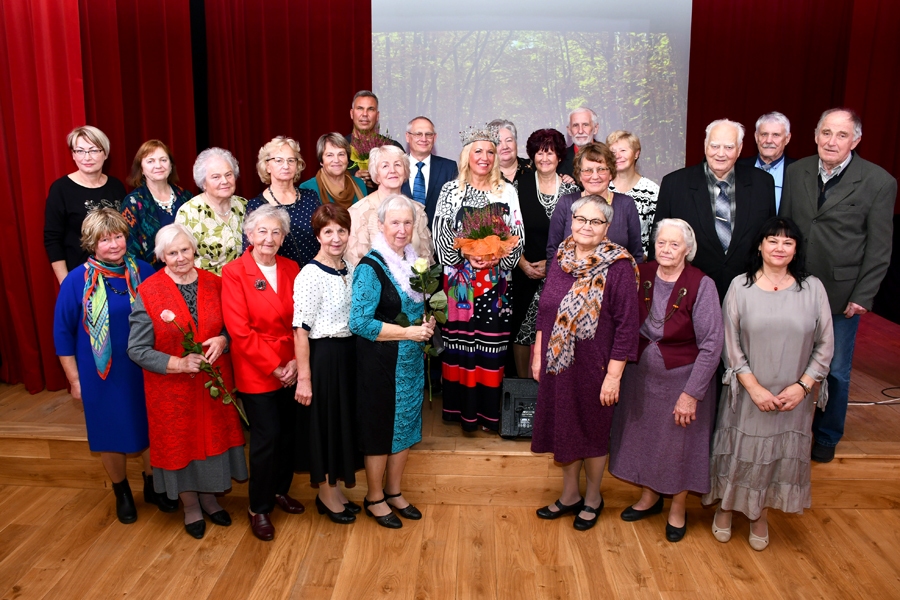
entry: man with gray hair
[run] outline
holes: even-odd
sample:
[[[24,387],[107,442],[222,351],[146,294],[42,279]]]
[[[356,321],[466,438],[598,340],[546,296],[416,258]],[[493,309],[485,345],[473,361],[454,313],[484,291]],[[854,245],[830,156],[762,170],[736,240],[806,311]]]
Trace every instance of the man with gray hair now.
[[[796,161],[785,154],[785,149],[791,138],[790,123],[786,116],[779,112],[771,112],[763,115],[756,122],[755,136],[758,152],[757,156],[739,159],[737,163],[755,167],[771,174],[775,182],[775,191],[776,211],[778,210],[781,200],[784,174],[786,167]]]
[[[842,437],[848,401],[853,350],[860,316],[869,310],[889,266],[892,247],[892,221],[898,182],[885,170],[853,153],[861,139],[862,129],[860,117],[853,110],[838,108],[824,111],[814,132],[818,154],[797,161],[786,170],[780,215],[795,220],[806,242],[807,270],[821,280],[826,290],[833,317],[834,353],[827,378],[828,402],[824,411],[816,411],[813,423],[814,444],[811,459],[820,463],[833,460],[836,446]]]
[[[558,166],[558,173],[573,176],[573,168],[574,158],[580,147],[594,141],[599,129],[599,120],[596,112],[589,108],[583,106],[570,111],[568,124],[566,129],[572,143],[567,149],[566,155]]]
[[[458,176],[458,167],[455,161],[432,154],[437,137],[434,124],[427,116],[417,116],[408,123],[406,134],[410,165],[410,178],[401,186],[401,193],[424,205],[427,216],[427,227],[431,229],[438,197],[444,184]]]
[[[715,282],[721,302],[735,277],[745,272],[746,263],[754,238],[765,221],[776,214],[773,178],[762,171],[746,165],[735,164],[741,151],[744,132],[742,124],[726,119],[712,121],[706,129],[705,150],[706,160],[700,164],[678,170],[665,176],[660,186],[654,225],[665,218],[680,218],[689,223],[696,233],[697,252],[692,264],[701,270]],[[651,244],[650,253],[651,260],[655,257],[655,249]]]

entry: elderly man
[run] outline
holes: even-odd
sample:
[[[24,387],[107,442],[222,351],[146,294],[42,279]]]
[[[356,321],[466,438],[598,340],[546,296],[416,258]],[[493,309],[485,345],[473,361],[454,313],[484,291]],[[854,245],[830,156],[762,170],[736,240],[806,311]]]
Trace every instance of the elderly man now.
[[[807,269],[824,283],[832,311],[835,349],[827,379],[829,399],[824,412],[816,411],[813,423],[814,446],[811,460],[826,462],[833,460],[835,448],[842,436],[848,402],[852,356],[860,316],[869,310],[890,262],[892,241],[892,220],[898,182],[882,168],[852,153],[861,140],[862,128],[858,115],[849,109],[829,109],[822,114],[815,131],[818,154],[797,161],[786,171],[780,215],[794,220],[800,228],[807,243]]]
[[[403,148],[399,143],[385,136],[381,136],[383,139],[381,144],[372,138],[380,135],[378,131],[379,117],[378,98],[374,93],[368,90],[360,90],[354,96],[351,106],[350,114],[353,124],[353,131],[345,137],[352,147],[358,151],[361,147],[372,146],[374,141],[375,146],[390,144]],[[355,175],[364,181],[370,193],[378,187],[371,181],[368,170],[360,170],[351,157],[351,165],[348,171],[351,175]]]
[[[703,163],[678,170],[665,176],[661,182],[654,224],[665,218],[679,218],[688,222],[695,231],[698,251],[692,264],[701,270],[715,282],[721,302],[734,276],[745,272],[747,260],[754,238],[766,220],[775,215],[774,184],[773,178],[758,169],[735,163],[741,151],[744,129],[740,123],[724,119],[714,121],[706,128],[705,151],[706,159]],[[654,258],[654,248],[651,243],[650,252]]]
[[[594,141],[598,132],[599,124],[598,116],[592,109],[585,107],[580,107],[570,112],[567,131],[573,143],[567,148],[566,157],[559,163],[558,173],[573,176],[573,164],[575,155],[581,147]]]
[[[771,112],[763,115],[756,122],[755,138],[758,151],[757,156],[739,159],[737,163],[756,167],[772,175],[775,182],[775,190],[776,212],[780,206],[785,168],[796,160],[785,155],[785,149],[791,138],[790,123],[786,116],[779,112]]]
[[[406,138],[409,150],[410,170],[410,179],[400,188],[403,194],[423,204],[428,217],[429,230],[434,216],[437,200],[443,185],[458,176],[458,169],[455,161],[432,154],[437,137],[433,122],[425,116],[419,116],[412,119],[407,126]]]

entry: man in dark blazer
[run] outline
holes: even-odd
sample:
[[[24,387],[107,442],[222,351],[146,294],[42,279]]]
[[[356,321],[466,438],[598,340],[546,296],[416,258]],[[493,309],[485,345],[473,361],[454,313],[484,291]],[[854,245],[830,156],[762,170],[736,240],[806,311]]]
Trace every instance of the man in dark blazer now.
[[[568,125],[566,129],[573,143],[567,148],[565,156],[558,166],[558,174],[573,176],[574,158],[579,148],[594,141],[599,129],[599,120],[596,112],[589,108],[582,106],[570,112]]]
[[[432,154],[437,137],[433,122],[425,116],[417,116],[408,123],[406,137],[409,150],[410,170],[410,179],[402,184],[401,192],[408,197],[424,204],[428,219],[429,231],[433,220],[437,201],[444,184],[458,176],[457,162]]]
[[[351,106],[350,116],[353,123],[353,131],[344,137],[353,147],[354,139],[364,138],[376,134],[380,136],[378,126],[380,117],[378,98],[374,93],[368,90],[360,90],[354,96]],[[367,170],[361,170],[351,162],[348,174],[357,176],[365,182],[368,192],[373,192],[378,187],[372,181]],[[390,144],[402,148],[398,142],[383,135],[386,140],[385,144]]]
[[[761,116],[756,123],[755,136],[758,152],[757,156],[738,159],[737,164],[757,167],[773,176],[775,184],[775,190],[776,212],[781,202],[784,175],[786,167],[796,161],[785,154],[785,149],[791,138],[790,123],[786,116],[779,112],[771,112]]]
[[[706,162],[679,170],[665,176],[661,182],[654,225],[664,218],[680,218],[691,224],[696,237],[697,252],[692,264],[701,270],[715,282],[721,302],[733,278],[746,271],[749,253],[755,237],[766,220],[775,215],[774,186],[773,178],[759,169],[735,164],[741,150],[744,131],[742,124],[727,120],[718,120],[707,126],[705,146]],[[650,244],[650,258],[655,258],[654,245]]]
[[[833,460],[835,447],[842,437],[848,401],[853,350],[860,316],[869,310],[890,262],[892,247],[892,220],[897,191],[897,181],[884,169],[852,153],[861,138],[862,128],[860,119],[852,110],[831,109],[823,113],[816,128],[817,155],[798,160],[786,171],[780,215],[794,220],[802,231],[806,244],[807,270],[821,280],[826,290],[832,311],[835,348],[827,380],[829,400],[824,411],[816,411],[813,423],[814,445],[811,458],[819,463]]]

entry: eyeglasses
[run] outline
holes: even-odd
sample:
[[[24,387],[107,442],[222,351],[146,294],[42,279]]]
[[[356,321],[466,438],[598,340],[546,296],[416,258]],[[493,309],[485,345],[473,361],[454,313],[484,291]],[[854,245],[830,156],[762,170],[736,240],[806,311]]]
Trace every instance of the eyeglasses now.
[[[275,157],[273,158],[268,158],[265,162],[274,162],[277,166],[281,166],[287,163],[287,165],[292,167],[298,165],[298,159],[294,158],[287,158],[287,159],[280,157]]]
[[[580,228],[585,226],[589,224],[593,228],[597,228],[608,223],[608,221],[599,219],[587,219],[581,216],[573,216],[573,223],[577,225]]]
[[[71,151],[80,158],[84,157],[86,155],[90,157],[103,153],[103,150],[101,149],[94,148],[87,150],[80,148],[76,148]]]
[[[609,172],[611,170],[607,167],[598,167],[590,169],[581,169],[580,172],[581,175],[587,175],[589,176],[595,174],[601,175],[605,172]]]
[[[407,134],[414,138],[419,139],[423,138],[430,140],[436,136],[435,132],[407,132]]]

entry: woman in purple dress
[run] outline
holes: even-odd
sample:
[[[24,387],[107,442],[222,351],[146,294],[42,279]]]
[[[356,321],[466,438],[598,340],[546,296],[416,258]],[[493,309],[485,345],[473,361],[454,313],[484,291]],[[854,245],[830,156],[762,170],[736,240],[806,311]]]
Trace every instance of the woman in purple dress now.
[[[637,265],[626,249],[608,240],[606,236],[613,217],[613,208],[600,197],[591,195],[578,199],[571,207],[572,234],[563,241],[555,258],[548,262],[547,277],[537,313],[536,349],[532,363],[533,377],[540,382],[531,449],[537,453],[551,452],[563,470],[563,492],[556,502],[537,511],[538,518],[555,519],[567,513],[575,513],[574,529],[584,531],[595,525],[603,506],[600,488],[608,451],[613,409],[619,397],[619,384],[627,360],[636,358],[638,345]],[[579,482],[582,465],[585,470],[587,484],[584,498],[579,492]]]
[[[690,225],[679,219],[663,219],[658,223],[655,234],[656,260],[640,265],[641,286],[638,293],[641,325],[638,363],[626,366],[619,406],[614,417],[611,441],[610,474],[643,487],[640,500],[620,514],[624,521],[636,521],[662,512],[664,495],[673,495],[666,527],[666,538],[671,542],[680,542],[686,531],[685,503],[688,492],[707,493],[710,489],[709,466],[709,444],[716,413],[714,376],[722,349],[724,336],[722,316],[714,281],[689,264],[696,252],[696,240]]]

